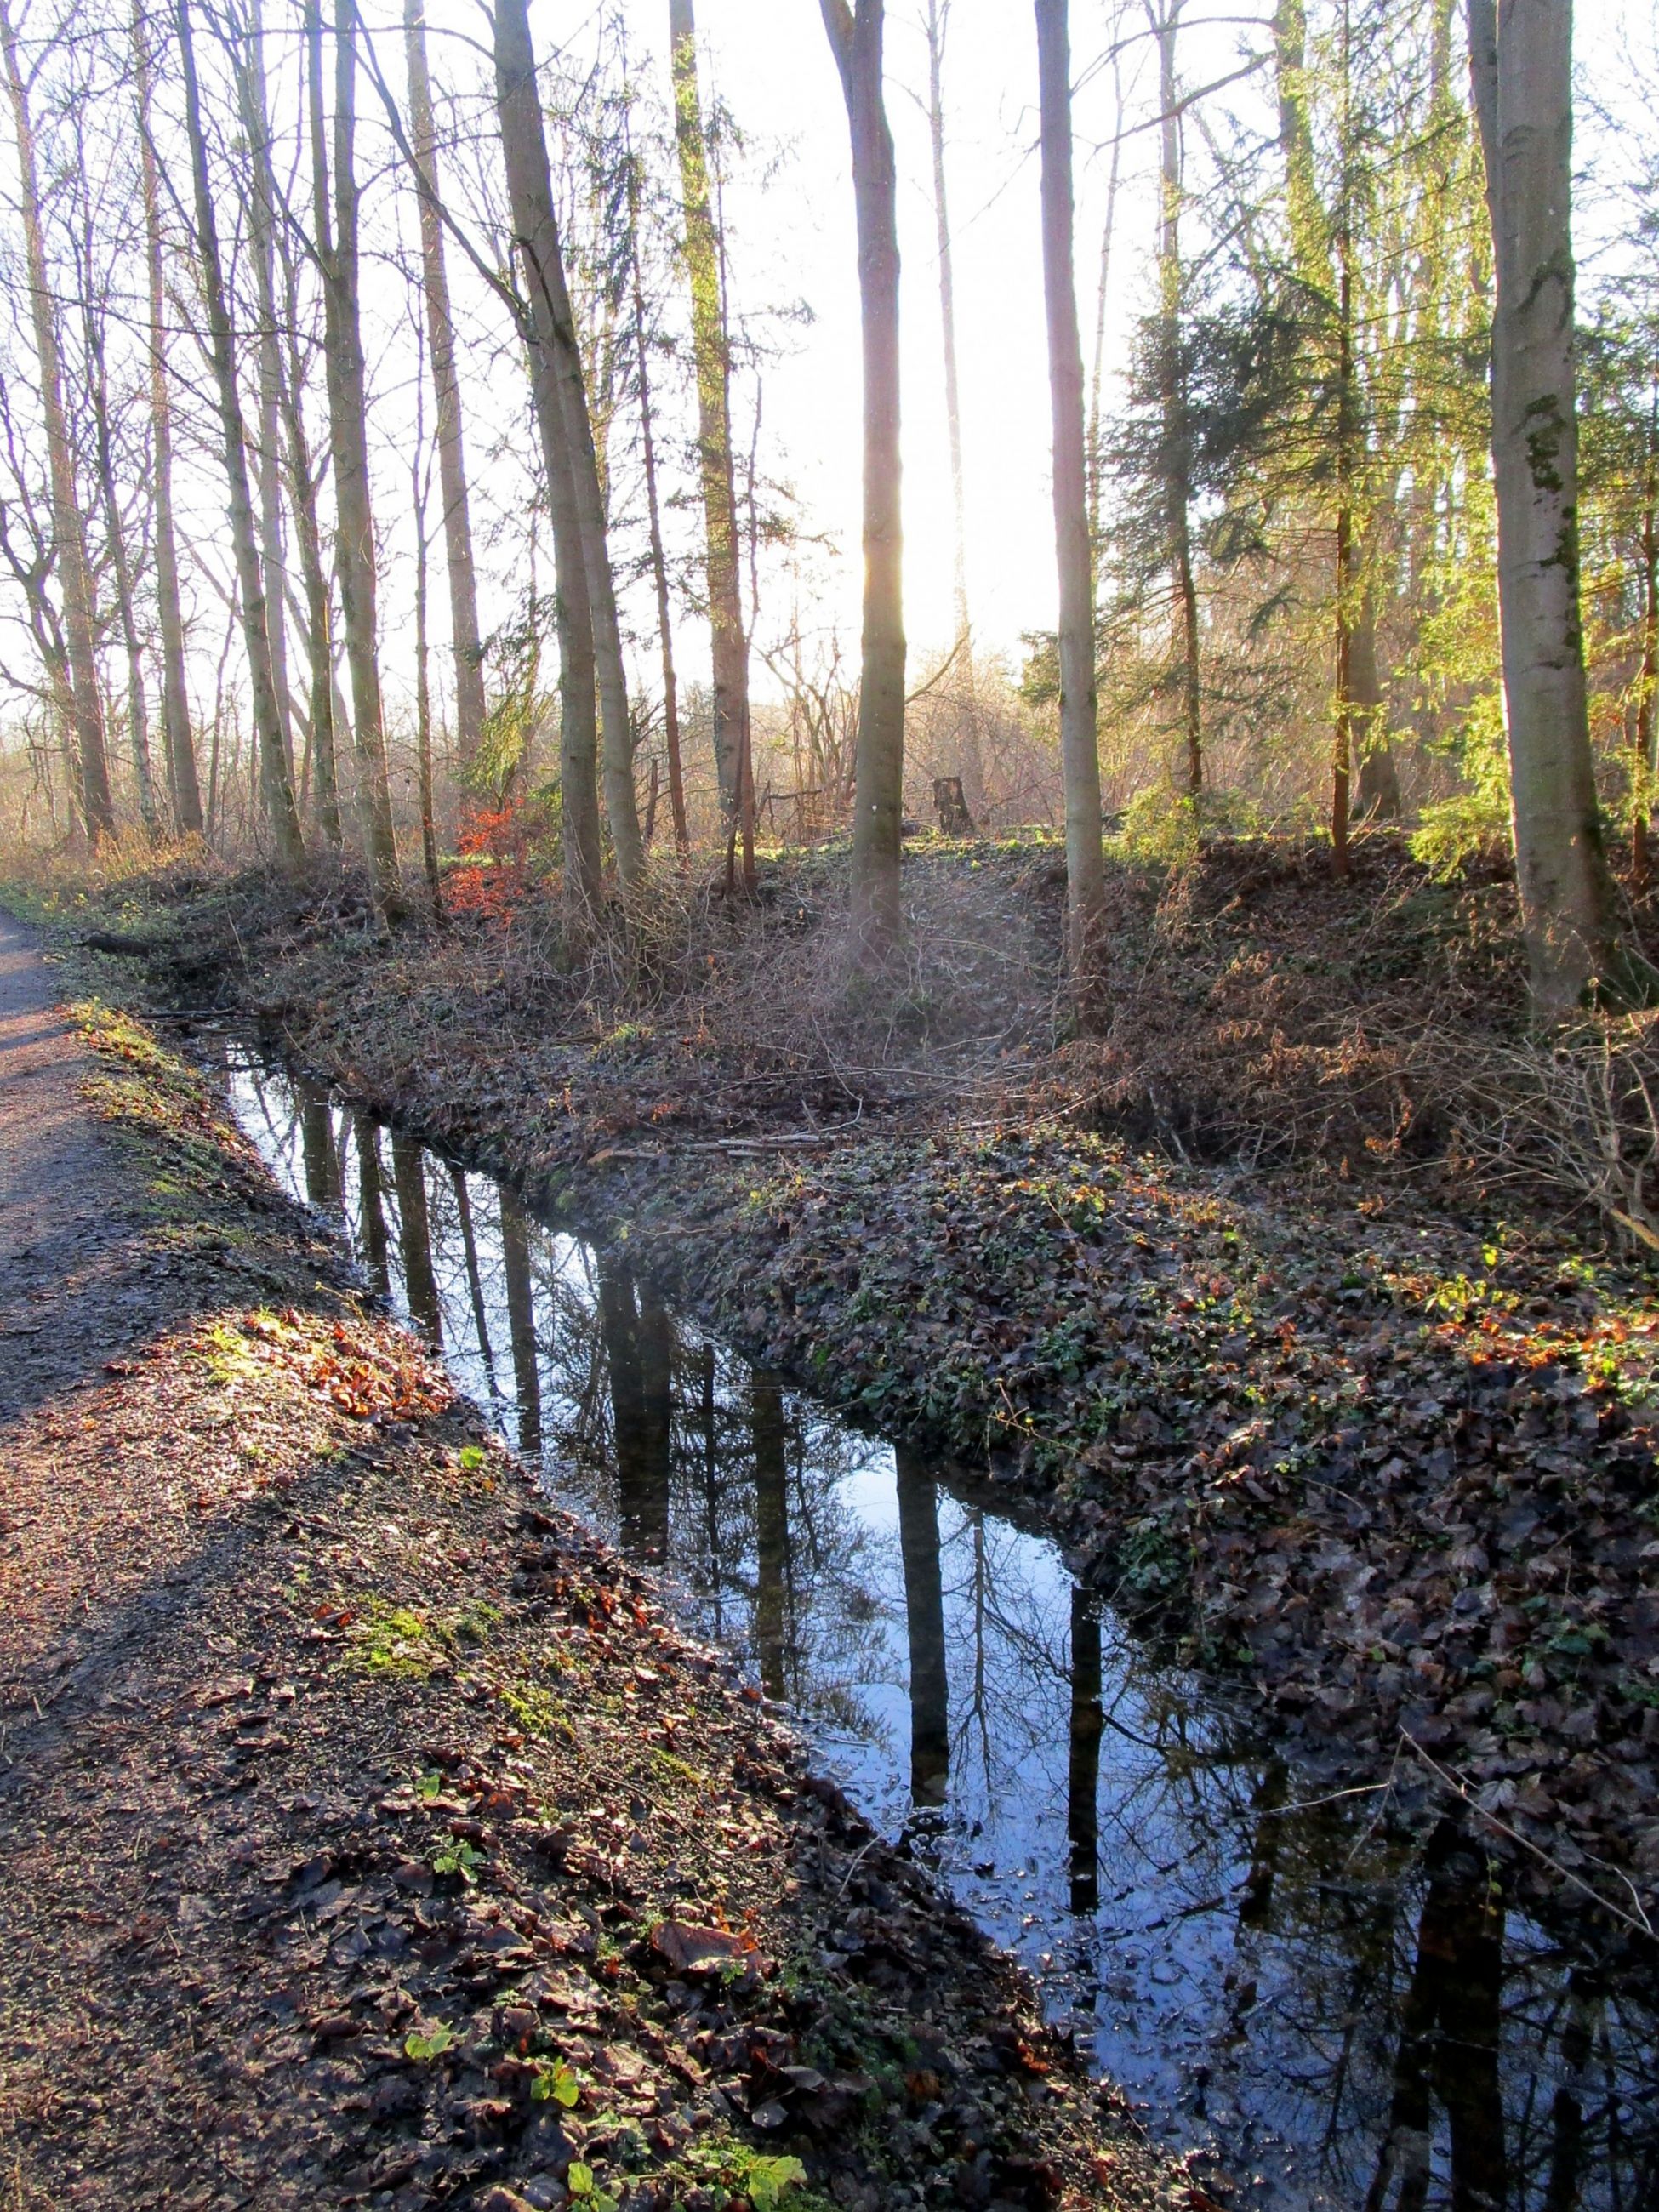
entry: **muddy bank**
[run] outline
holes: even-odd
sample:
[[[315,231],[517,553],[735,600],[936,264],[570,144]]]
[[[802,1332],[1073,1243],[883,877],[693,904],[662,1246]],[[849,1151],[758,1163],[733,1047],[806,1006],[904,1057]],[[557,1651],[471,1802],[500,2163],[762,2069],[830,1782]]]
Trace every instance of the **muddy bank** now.
[[[17,2205],[554,2204],[1033,2204],[1184,2202],[1187,2185],[1139,2149],[1034,2014],[1029,1988],[927,1881],[805,1772],[794,1742],[660,1613],[650,1582],[553,1514],[415,1341],[373,1312],[305,1216],[280,1198],[205,1086],[139,1026],[89,1003],[58,1023],[13,938],[1,1077],[11,1083],[0,1218],[0,1318],[9,1357],[0,1481],[0,1826],[10,1879],[0,1900],[0,2141]]]
[[[672,1040],[641,1023],[574,1036],[503,936],[501,968],[438,937],[339,942],[322,927],[270,933],[238,955],[185,903],[147,924],[152,985],[239,1004],[299,1066],[628,1249],[676,1299],[757,1358],[799,1375],[829,1399],[976,1460],[1042,1505],[1092,1583],[1176,1640],[1182,1656],[1236,1682],[1342,1773],[1374,1778],[1404,1759],[1480,1809],[1523,1868],[1604,1893],[1640,1923],[1659,1875],[1659,1515],[1653,1468],[1656,1323],[1649,1280],[1536,1218],[1449,1214],[1414,1197],[1407,1181],[1275,1180],[1189,1169],[1019,1109],[968,1122],[902,1101],[830,1119],[821,1098],[675,1093]]]

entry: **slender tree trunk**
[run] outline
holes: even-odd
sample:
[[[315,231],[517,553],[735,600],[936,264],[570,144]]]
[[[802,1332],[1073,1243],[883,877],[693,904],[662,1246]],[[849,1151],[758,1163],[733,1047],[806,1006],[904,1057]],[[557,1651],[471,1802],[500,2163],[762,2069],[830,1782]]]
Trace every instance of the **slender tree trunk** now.
[[[416,538],[416,659],[417,778],[423,862],[434,915],[441,919],[443,909],[434,817],[431,714],[428,633],[428,541],[426,524],[427,483],[424,473],[423,430],[417,406],[415,467],[413,472]]]
[[[1351,765],[1353,755],[1352,629],[1357,566],[1353,508],[1352,404],[1354,382],[1351,253],[1345,225],[1339,225],[1339,287],[1336,568],[1336,698],[1332,763],[1332,829],[1334,871],[1339,878],[1347,875]]]
[[[282,498],[281,346],[275,266],[276,205],[264,66],[262,0],[252,0],[246,38],[234,58],[250,173],[249,226],[260,322],[258,350],[258,451],[261,550],[273,675],[291,780],[293,772],[292,708],[287,658],[287,578]]]
[[[1201,794],[1204,777],[1200,615],[1191,533],[1190,433],[1183,353],[1183,285],[1179,226],[1182,193],[1180,122],[1176,69],[1176,40],[1182,0],[1163,0],[1158,9],[1148,0],[1148,15],[1159,47],[1161,113],[1159,275],[1166,520],[1179,635],[1181,685],[1188,797],[1195,801]]]
[[[640,207],[640,167],[630,149],[628,158],[630,276],[651,564],[657,603],[664,686],[665,735],[671,809],[677,849],[683,856],[689,849],[669,580],[661,529],[643,283],[639,243]]]
[[[1605,854],[1589,741],[1580,605],[1571,196],[1571,9],[1567,0],[1469,0],[1471,57],[1494,240],[1496,295],[1492,341],[1492,441],[1498,517],[1499,605],[1517,874],[1534,1009],[1543,1019],[1562,1018],[1592,994],[1616,1003],[1648,1002],[1659,978],[1620,936],[1614,887]]]
[[[634,785],[633,743],[605,510],[580,352],[566,279],[540,112],[526,0],[500,0],[495,28],[498,93],[507,85],[525,87],[516,136],[520,155],[530,155],[533,173],[526,179],[538,204],[534,211],[534,258],[526,260],[544,313],[587,585],[599,703],[605,808],[619,883],[627,895],[642,881],[645,861]],[[519,223],[518,195],[514,194],[515,228]]]
[[[284,749],[271,665],[265,604],[248,475],[246,434],[237,382],[235,353],[221,259],[195,64],[189,0],[178,0],[176,16],[195,196],[197,243],[206,305],[210,349],[219,403],[222,448],[229,497],[229,521],[235,559],[262,792],[282,864],[296,868],[303,860],[302,837]]]
[[[190,718],[181,597],[172,489],[173,428],[167,360],[166,301],[159,173],[151,127],[151,82],[148,28],[141,0],[135,0],[132,37],[145,232],[149,316],[149,384],[155,516],[155,570],[161,665],[162,725],[169,793],[177,829],[185,836],[202,836],[204,825]]]
[[[338,790],[338,733],[346,725],[336,711],[332,591],[323,558],[316,504],[318,484],[302,410],[303,368],[298,343],[299,307],[297,270],[292,255],[284,254],[287,352],[280,388],[289,493],[306,603],[309,677],[309,717],[313,770],[312,798],[315,818],[327,843],[337,853],[343,841]]]
[[[392,813],[377,651],[376,553],[367,441],[366,375],[358,304],[358,198],[354,165],[356,66],[354,0],[336,0],[333,29],[336,62],[331,222],[328,150],[324,133],[320,0],[306,0],[306,34],[310,62],[310,118],[318,256],[323,276],[327,384],[337,520],[336,563],[352,707],[352,726],[361,830],[377,904],[389,921],[401,914],[402,893]]]
[[[136,618],[133,576],[116,477],[101,303],[93,297],[92,278],[94,240],[89,211],[83,227],[83,253],[87,296],[82,303],[94,425],[96,467],[114,585],[117,612],[127,665],[129,737],[141,823],[152,841],[160,835],[161,823],[152,772],[143,655]],[[82,148],[77,144],[82,205],[89,210]]]
[[[50,289],[42,229],[33,131],[10,9],[0,0],[0,32],[16,137],[30,310],[40,373],[40,388],[47,445],[54,551],[61,594],[82,811],[88,840],[94,848],[114,834],[115,823],[106,746],[104,713],[94,642],[92,592],[85,532],[64,407],[56,307]]]
[[[848,118],[857,224],[863,342],[864,466],[864,599],[852,865],[853,922],[860,957],[868,965],[884,965],[902,932],[901,878],[906,652],[902,611],[902,459],[900,433],[899,286],[896,165],[883,92],[883,0],[821,0],[821,9],[840,74]]]
[[[730,413],[730,367],[720,247],[712,203],[698,79],[693,0],[669,0],[671,61],[698,404],[698,446],[705,529],[706,572],[712,636],[714,740],[720,803],[729,842],[734,829],[744,839],[745,884],[753,887],[752,795],[745,815],[744,792],[751,787],[748,648],[742,615],[734,464]]]
[[[958,762],[965,803],[975,824],[983,828],[988,810],[976,701],[967,573],[967,526],[954,288],[953,243],[950,225],[945,156],[943,64],[951,0],[928,0],[926,29],[928,51],[928,118],[939,269],[945,408],[953,501],[953,585],[957,655],[967,697],[966,712],[958,714]]]
[[[1079,1020],[1089,1028],[1093,982],[1104,895],[1103,826],[1098,755],[1092,558],[1088,522],[1083,364],[1075,295],[1072,130],[1067,0],[1036,0],[1040,90],[1042,240],[1054,441],[1053,492],[1060,600],[1059,653],[1068,898],[1068,956]]]
[[[596,667],[588,573],[575,486],[571,441],[561,386],[556,303],[563,292],[562,276],[556,284],[547,268],[559,253],[550,178],[532,48],[524,9],[507,3],[495,15],[495,57],[499,120],[517,250],[525,275],[528,308],[526,337],[533,404],[547,475],[555,554],[562,702],[562,805],[567,906],[574,927],[589,927],[602,902],[601,857],[597,781]]]
[[[1636,721],[1636,744],[1633,780],[1636,795],[1632,823],[1632,890],[1637,896],[1644,898],[1650,886],[1652,794],[1655,760],[1656,697],[1659,693],[1659,393],[1656,390],[1654,413],[1650,422],[1642,532],[1643,560],[1643,651]]]
[[[1098,270],[1088,431],[1089,517],[1091,545],[1099,544],[1103,483],[1102,400],[1105,348],[1105,331],[1123,131],[1123,101],[1120,55],[1115,50],[1113,58],[1115,124]]]
[[[1359,434],[1354,334],[1352,207],[1349,166],[1352,157],[1350,17],[1348,0],[1342,0],[1340,35],[1341,173],[1334,241],[1337,264],[1337,499],[1335,602],[1337,639],[1336,696],[1333,747],[1332,812],[1333,867],[1339,878],[1348,874],[1351,781],[1355,748],[1352,656],[1359,571],[1358,526],[1355,512]]]
[[[484,729],[486,710],[465,451],[463,413],[446,265],[439,184],[438,149],[427,56],[423,0],[404,0],[404,19],[413,148],[420,178],[419,211],[424,298],[437,416],[437,435],[455,673],[456,742],[463,776],[477,756]]]

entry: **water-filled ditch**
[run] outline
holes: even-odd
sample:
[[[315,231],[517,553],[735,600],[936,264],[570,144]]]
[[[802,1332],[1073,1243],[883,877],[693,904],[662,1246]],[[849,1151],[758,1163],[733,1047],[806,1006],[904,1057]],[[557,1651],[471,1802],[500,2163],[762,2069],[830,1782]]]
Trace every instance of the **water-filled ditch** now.
[[[1229,2178],[1242,2204],[1353,2212],[1650,2207],[1659,2203],[1659,2037],[1647,1970],[1516,1910],[1479,1842],[1431,1809],[1402,1822],[1401,1798],[1334,1792],[1190,1674],[1168,1665],[1074,1585],[1042,1529],[975,1481],[853,1427],[665,1310],[645,1275],[526,1212],[509,1190],[325,1097],[233,1044],[228,1073],[238,1120],[288,1189],[336,1221],[369,1278],[441,1347],[454,1375],[556,1493],[633,1556],[659,1569],[691,1625],[726,1644],[796,1718],[866,1815],[933,1863],[961,1902],[1038,1975],[1048,2003],[1137,2103],[1156,2139],[1205,2154],[1200,2171]]]

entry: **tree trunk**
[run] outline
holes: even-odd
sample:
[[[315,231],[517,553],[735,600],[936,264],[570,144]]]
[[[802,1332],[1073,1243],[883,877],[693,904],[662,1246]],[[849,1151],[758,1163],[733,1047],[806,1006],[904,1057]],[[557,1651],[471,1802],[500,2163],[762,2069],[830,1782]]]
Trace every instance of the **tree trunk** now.
[[[143,657],[135,610],[134,578],[117,483],[105,343],[104,305],[94,296],[93,268],[94,238],[82,143],[77,141],[76,154],[83,216],[82,245],[85,296],[82,301],[86,362],[94,436],[95,464],[114,585],[117,612],[127,665],[129,737],[141,823],[152,841],[160,835],[161,824],[151,764]]]
[[[40,388],[47,445],[55,560],[59,578],[82,811],[88,840],[94,848],[114,833],[115,819],[108,772],[103,707],[94,636],[92,592],[85,532],[65,413],[56,309],[49,285],[42,229],[33,127],[10,9],[0,0],[0,32],[16,137],[30,310],[40,371]]]
[[[928,0],[926,29],[928,50],[928,116],[939,267],[945,410],[953,499],[956,649],[967,696],[967,712],[958,716],[959,737],[958,760],[964,800],[973,822],[983,828],[988,812],[976,704],[967,574],[965,488],[954,294],[953,244],[950,227],[945,160],[943,65],[950,0]]]
[[[1090,1029],[1099,934],[1104,893],[1102,807],[1098,757],[1092,558],[1088,521],[1083,364],[1075,295],[1068,0],[1036,0],[1041,112],[1041,188],[1043,258],[1054,441],[1053,492],[1060,605],[1059,647],[1061,742],[1068,891],[1067,951],[1080,1026]]]
[[[303,842],[283,743],[271,666],[265,603],[248,475],[246,437],[237,380],[235,352],[222,271],[194,58],[189,0],[178,0],[176,15],[195,198],[197,244],[207,311],[210,351],[219,402],[222,448],[229,498],[229,520],[236,568],[263,796],[283,866],[295,869],[303,860]]]
[[[203,835],[204,819],[190,719],[181,598],[172,488],[172,414],[167,363],[166,296],[161,216],[160,177],[151,128],[151,79],[147,26],[141,4],[135,4],[131,33],[137,106],[149,300],[149,383],[155,518],[155,570],[161,665],[162,725],[168,788],[175,823],[181,835]]]
[[[1199,605],[1192,544],[1189,434],[1182,329],[1183,295],[1179,228],[1182,189],[1176,39],[1183,0],[1163,0],[1161,13],[1148,2],[1148,15],[1159,49],[1161,137],[1158,270],[1160,307],[1166,526],[1177,617],[1188,798],[1196,801],[1202,793],[1204,771]]]
[[[515,228],[528,279],[536,342],[545,353],[582,561],[586,567],[591,638],[598,690],[606,811],[619,879],[625,894],[643,878],[644,854],[633,782],[633,744],[605,509],[581,359],[566,280],[538,99],[526,0],[502,0],[496,15],[495,41],[497,82]],[[514,110],[514,128],[507,132],[507,108]]]
[[[1655,761],[1656,695],[1659,693],[1659,392],[1657,389],[1650,423],[1642,527],[1643,649],[1636,720],[1636,743],[1632,779],[1635,796],[1632,823],[1632,890],[1637,897],[1644,897],[1649,890],[1651,873],[1650,848]]]
[[[1339,225],[1340,277],[1339,282],[1336,568],[1336,694],[1332,768],[1333,870],[1339,878],[1347,875],[1351,766],[1353,750],[1352,638],[1357,568],[1353,510],[1353,363],[1351,247],[1345,221]]]
[[[423,428],[417,405],[415,464],[413,479],[416,541],[415,647],[416,698],[417,787],[424,869],[434,915],[441,920],[443,910],[434,815],[431,715],[428,633],[428,541],[426,519],[428,482],[424,473]]]
[[[852,921],[860,957],[868,965],[884,965],[902,933],[901,875],[906,646],[902,615],[902,463],[900,434],[899,284],[896,166],[883,94],[884,0],[821,0],[822,11],[840,74],[848,118],[856,212],[863,342],[863,544],[865,575],[852,865]]]
[[[1089,489],[1089,518],[1091,545],[1099,544],[1103,475],[1102,427],[1102,395],[1105,348],[1105,328],[1123,132],[1123,100],[1120,56],[1115,50],[1113,57],[1115,124],[1098,272],[1088,434]]]
[[[630,270],[651,564],[657,603],[664,686],[665,735],[671,809],[677,850],[682,856],[689,850],[669,580],[661,529],[642,274],[639,246],[640,201],[640,166],[629,149],[628,174]]]
[[[323,559],[316,502],[318,485],[301,406],[303,369],[298,343],[299,315],[298,274],[293,256],[284,250],[286,354],[280,390],[289,489],[306,602],[309,673],[309,717],[313,776],[312,795],[315,818],[328,844],[337,853],[343,840],[338,792],[338,735],[346,720],[336,712],[335,696],[332,588]]]
[[[471,765],[482,742],[486,711],[465,452],[463,416],[440,209],[437,142],[427,58],[423,0],[404,0],[404,19],[413,148],[420,179],[419,214],[426,316],[437,413],[437,434],[455,673],[456,744],[463,776]]]
[[[597,781],[596,667],[588,573],[559,371],[555,301],[563,289],[546,273],[546,263],[557,255],[557,235],[544,135],[525,9],[506,0],[495,15],[495,53],[498,112],[516,246],[525,274],[528,307],[526,338],[534,407],[547,475],[555,553],[562,703],[562,806],[567,907],[574,927],[589,927],[602,902],[601,857]]]
[[[1469,0],[1471,58],[1494,240],[1496,295],[1492,341],[1492,441],[1498,517],[1499,605],[1516,866],[1534,1010],[1544,1020],[1563,1017],[1592,996],[1615,1003],[1649,1002],[1659,979],[1620,937],[1614,888],[1604,850],[1589,742],[1580,606],[1571,198],[1571,10],[1566,0]]]
[[[744,837],[745,880],[752,888],[752,795],[747,821],[743,818],[750,742],[748,650],[742,615],[734,467],[730,414],[730,371],[719,244],[712,204],[698,82],[693,0],[670,0],[669,12],[675,128],[682,191],[698,411],[698,447],[705,528],[707,585],[711,623],[714,739],[720,803],[728,840],[735,828]]]
[[[392,814],[377,652],[376,552],[367,441],[366,369],[362,343],[358,292],[358,198],[354,165],[356,13],[354,0],[334,0],[335,91],[332,195],[333,236],[330,243],[328,155],[323,133],[320,0],[306,0],[306,33],[311,57],[311,124],[318,252],[322,268],[326,340],[326,370],[337,516],[336,562],[349,678],[361,827],[377,904],[389,921],[401,914],[402,893]]]
[[[259,315],[258,356],[258,446],[261,550],[273,676],[290,776],[293,773],[292,708],[287,660],[287,577],[282,505],[281,339],[275,270],[275,238],[277,214],[264,58],[264,31],[261,0],[252,0],[245,40],[234,58],[250,169],[249,227]]]

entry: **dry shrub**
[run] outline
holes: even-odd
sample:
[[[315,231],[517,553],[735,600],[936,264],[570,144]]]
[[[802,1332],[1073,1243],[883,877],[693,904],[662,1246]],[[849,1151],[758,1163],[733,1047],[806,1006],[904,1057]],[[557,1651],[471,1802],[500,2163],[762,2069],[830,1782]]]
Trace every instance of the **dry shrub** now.
[[[1112,871],[1104,940],[1109,1024],[1104,1038],[1072,1045],[1058,1056],[1048,1092],[1103,1126],[1119,1127],[1200,1157],[1275,1165],[1316,1158],[1347,1167],[1436,1157],[1445,1142],[1462,1076],[1441,1066],[1425,1016],[1505,1040],[1521,1035],[1526,1011],[1511,888],[1500,870],[1469,873],[1455,887],[1436,885],[1396,839],[1375,836],[1358,845],[1346,879],[1333,877],[1328,847],[1316,841],[1237,840],[1213,842],[1173,866],[1125,863]]]
[[[1588,1019],[1578,1030],[1556,1039],[1461,1054],[1467,1069],[1462,1139],[1486,1180],[1543,1188],[1576,1205],[1589,1205],[1629,1243],[1659,1252],[1659,1012]],[[1449,1057],[1460,1054],[1458,1040],[1446,1038],[1443,1047]]]

